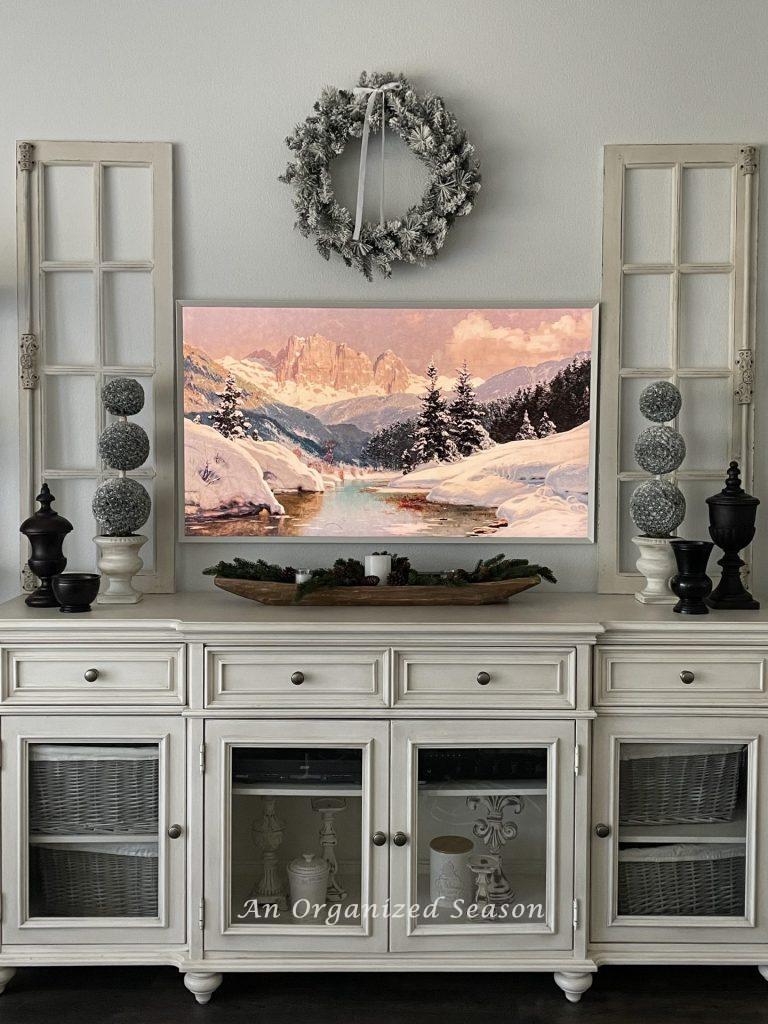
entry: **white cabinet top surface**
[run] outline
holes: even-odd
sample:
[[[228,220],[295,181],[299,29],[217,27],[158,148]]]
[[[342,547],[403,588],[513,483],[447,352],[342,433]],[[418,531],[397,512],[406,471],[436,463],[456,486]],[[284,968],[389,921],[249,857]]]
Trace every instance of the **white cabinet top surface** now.
[[[257,641],[279,641],[280,634],[303,633],[318,637],[331,634],[361,634],[380,637],[416,635],[485,635],[497,641],[506,636],[521,644],[527,636],[554,636],[598,640],[608,634],[647,639],[683,636],[697,642],[729,643],[751,634],[755,641],[768,639],[768,607],[756,612],[713,612],[708,616],[685,617],[674,614],[670,606],[642,606],[630,596],[565,593],[544,585],[501,605],[442,607],[267,607],[216,590],[147,596],[138,605],[116,606],[95,605],[89,614],[61,614],[58,609],[29,609],[21,597],[0,604],[0,635],[34,633],[40,641],[62,636],[118,642],[144,634],[149,639],[167,636],[195,639],[225,637]]]

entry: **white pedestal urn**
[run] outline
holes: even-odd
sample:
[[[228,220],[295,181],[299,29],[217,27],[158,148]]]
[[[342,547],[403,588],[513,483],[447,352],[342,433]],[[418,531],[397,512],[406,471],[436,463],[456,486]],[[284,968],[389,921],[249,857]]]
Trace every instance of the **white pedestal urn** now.
[[[102,576],[102,582],[96,603],[109,604],[133,604],[142,600],[143,594],[132,586],[132,580],[143,568],[143,561],[139,555],[139,549],[149,540],[145,535],[136,534],[128,536],[96,536],[94,540],[98,548],[97,567]]]
[[[646,578],[643,590],[635,593],[636,600],[645,604],[675,604],[676,600],[669,587],[669,581],[677,572],[675,560],[670,538],[661,538],[641,536],[634,536],[632,541],[638,549],[640,554],[636,564],[637,569]]]

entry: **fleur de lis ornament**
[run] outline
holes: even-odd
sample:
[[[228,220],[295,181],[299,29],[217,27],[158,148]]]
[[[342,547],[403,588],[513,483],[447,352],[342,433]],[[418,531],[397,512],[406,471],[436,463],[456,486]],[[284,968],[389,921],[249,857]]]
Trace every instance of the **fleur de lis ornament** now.
[[[491,855],[498,857],[498,866],[495,870],[488,891],[488,898],[494,902],[508,902],[514,895],[512,888],[501,867],[501,849],[507,843],[518,835],[518,826],[513,822],[504,818],[506,810],[518,815],[523,810],[524,802],[521,797],[513,795],[488,795],[467,797],[467,805],[469,809],[475,811],[481,808],[485,810],[485,817],[478,819],[473,826],[473,835],[482,841]]]

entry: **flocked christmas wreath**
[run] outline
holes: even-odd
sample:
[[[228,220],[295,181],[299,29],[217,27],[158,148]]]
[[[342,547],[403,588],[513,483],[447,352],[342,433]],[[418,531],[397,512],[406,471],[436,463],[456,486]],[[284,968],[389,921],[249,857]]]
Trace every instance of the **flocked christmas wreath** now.
[[[478,160],[465,132],[439,96],[427,94],[421,98],[403,75],[363,72],[358,87],[350,91],[327,87],[314,105],[314,112],[285,140],[295,156],[279,179],[295,188],[296,226],[305,237],[314,237],[318,251],[326,260],[336,251],[348,266],[355,266],[371,281],[374,268],[389,277],[394,262],[421,264],[438,253],[455,218],[470,213],[481,184]],[[366,151],[369,133],[381,132],[383,119],[385,128],[395,132],[429,171],[429,181],[421,200],[398,219],[383,219],[383,185],[380,223],[362,222],[362,210]],[[343,152],[350,138],[361,138],[361,158],[357,208],[355,216],[335,199],[330,170],[333,159]]]

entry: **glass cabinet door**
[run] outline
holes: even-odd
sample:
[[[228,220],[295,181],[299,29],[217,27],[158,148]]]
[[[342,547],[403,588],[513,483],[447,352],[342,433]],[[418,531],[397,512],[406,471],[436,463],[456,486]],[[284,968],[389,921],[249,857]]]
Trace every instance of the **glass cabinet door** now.
[[[206,723],[206,835],[215,840],[206,843],[206,948],[210,950],[386,950],[387,922],[384,907],[387,893],[388,731],[387,723],[278,721],[241,722],[218,721]]]
[[[97,719],[79,717],[44,721],[13,716],[3,720],[3,834],[21,836],[6,866],[7,915],[3,927],[3,942],[176,942],[184,938],[184,761],[183,722],[175,719],[159,727],[139,718]]]
[[[593,935],[594,939],[657,941],[713,941],[707,930],[713,930],[720,940],[753,942],[764,936],[767,926],[756,919],[756,883],[761,889],[765,871],[766,853],[755,848],[757,814],[765,821],[766,786],[757,786],[759,737],[767,731],[759,722],[742,719],[687,718],[674,720],[604,718],[597,721],[593,768]],[[761,869],[756,862],[756,855],[764,862]]]
[[[397,722],[393,724],[391,845],[392,904],[391,941],[393,950],[448,950],[571,949],[573,942],[573,903],[574,723],[474,721],[433,723]]]

